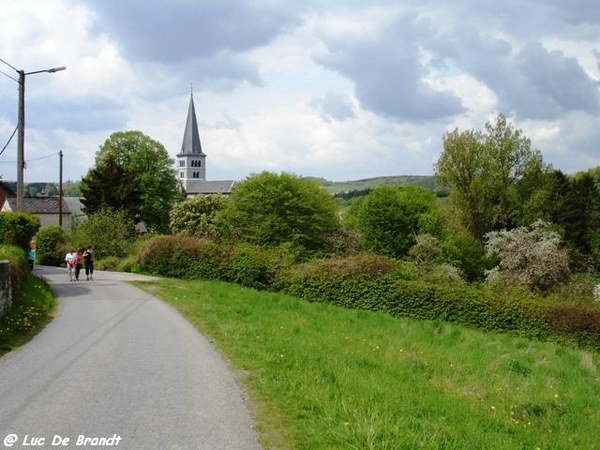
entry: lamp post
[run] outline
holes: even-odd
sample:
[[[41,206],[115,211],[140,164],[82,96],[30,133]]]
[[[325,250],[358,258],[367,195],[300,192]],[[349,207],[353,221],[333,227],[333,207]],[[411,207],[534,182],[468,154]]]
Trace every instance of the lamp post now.
[[[24,149],[25,115],[25,79],[26,75],[46,72],[47,73],[54,73],[60,71],[66,70],[65,66],[48,69],[29,72],[25,72],[22,70],[17,70],[19,77],[18,81],[19,87],[18,120],[18,139],[17,162],[17,194],[16,211],[23,211],[24,183]]]

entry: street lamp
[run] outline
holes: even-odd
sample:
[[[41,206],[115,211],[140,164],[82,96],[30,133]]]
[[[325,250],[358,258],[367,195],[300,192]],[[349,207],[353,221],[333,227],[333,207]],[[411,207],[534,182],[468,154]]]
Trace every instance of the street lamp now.
[[[19,85],[18,123],[18,127],[17,174],[17,194],[16,211],[23,211],[24,183],[24,142],[25,120],[25,79],[26,75],[41,73],[45,72],[50,73],[66,70],[66,67],[62,66],[48,69],[29,72],[25,72],[22,70],[16,70],[19,75],[18,83]]]

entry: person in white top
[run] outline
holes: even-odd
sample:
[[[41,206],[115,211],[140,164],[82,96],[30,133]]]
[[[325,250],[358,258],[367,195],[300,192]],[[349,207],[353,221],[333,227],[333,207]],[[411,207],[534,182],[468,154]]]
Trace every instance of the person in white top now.
[[[66,254],[65,259],[66,264],[69,276],[69,281],[74,281],[75,279],[75,269],[77,262],[77,254],[75,250],[73,250]]]

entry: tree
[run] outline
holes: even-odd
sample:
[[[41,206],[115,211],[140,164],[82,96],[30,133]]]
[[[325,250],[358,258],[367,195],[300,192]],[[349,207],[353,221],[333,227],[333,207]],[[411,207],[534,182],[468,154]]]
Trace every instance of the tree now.
[[[265,247],[275,247],[285,243],[290,243],[295,247],[305,250],[312,254],[327,250],[328,239],[339,227],[336,202],[323,188],[313,181],[288,173],[277,174],[270,172],[264,172],[250,176],[234,187],[230,199],[225,208],[217,213],[216,222],[222,236],[236,240],[243,241]]]
[[[125,173],[134,178],[134,184],[139,188],[139,216],[149,230],[163,232],[168,230],[169,220],[169,213],[172,207],[181,196],[175,170],[173,168],[174,162],[169,156],[163,145],[138,131],[114,132],[104,143],[96,154],[95,168],[102,170],[112,164],[121,168]],[[128,185],[131,180],[124,180],[122,188],[124,192],[130,189]],[[121,183],[110,185],[110,189],[120,189]],[[105,205],[107,206],[118,207],[118,205]]]
[[[500,280],[523,285],[533,290],[538,290],[545,292],[559,283],[567,280],[569,273],[569,258],[568,251],[563,245],[559,234],[551,228],[549,223],[542,221],[537,221],[530,227],[519,227],[509,231],[493,231],[486,234],[486,251],[488,256],[496,258],[499,262],[497,267],[488,273],[488,280]]]
[[[67,238],[63,227],[58,225],[52,225],[42,228],[36,235],[36,257],[38,264],[44,265],[59,266],[63,263],[66,251]]]
[[[346,217],[349,226],[356,229],[361,233],[364,244],[366,248],[379,254],[400,258],[407,255],[410,249],[415,243],[416,236],[425,233],[438,237],[442,232],[442,217],[438,207],[438,201],[434,193],[423,188],[415,186],[404,186],[399,188],[383,187],[375,189],[367,196],[357,199],[351,204]]]
[[[190,236],[205,237],[215,237],[215,221],[216,213],[225,207],[228,198],[220,194],[213,194],[211,195],[199,195],[176,204],[171,211],[170,216],[170,228],[172,233],[182,233]]]
[[[558,224],[564,227],[566,240],[579,256],[584,255],[590,256],[598,252],[600,241],[600,193],[597,188],[596,182],[591,174],[585,173],[572,180],[557,215],[556,220]],[[599,265],[597,260],[594,265]]]
[[[128,255],[133,247],[135,232],[134,224],[130,214],[123,210],[117,210],[109,208],[101,208],[89,216],[73,233],[70,240],[72,245],[78,248],[85,248],[89,245],[94,246],[95,256],[98,260],[104,258],[111,256],[118,257],[123,257]]]
[[[528,177],[536,178],[542,170],[546,170],[542,162],[541,153],[531,148],[530,140],[523,135],[521,130],[515,130],[502,114],[498,114],[494,122],[486,122],[485,132],[472,130],[461,132],[456,129],[445,134],[443,138],[444,149],[436,164],[436,174],[440,182],[450,187],[450,198],[458,207],[466,227],[480,240],[488,231],[513,227],[518,223],[521,205],[525,202],[521,194],[532,195],[528,190],[519,191],[518,183]]]
[[[89,170],[87,175],[83,178],[80,187],[83,196],[84,212],[90,215],[107,208],[124,211],[128,214],[131,219],[136,223],[140,221],[141,213],[140,209],[141,199],[141,193],[137,181],[137,175],[133,172],[125,168],[115,160],[110,160]]]

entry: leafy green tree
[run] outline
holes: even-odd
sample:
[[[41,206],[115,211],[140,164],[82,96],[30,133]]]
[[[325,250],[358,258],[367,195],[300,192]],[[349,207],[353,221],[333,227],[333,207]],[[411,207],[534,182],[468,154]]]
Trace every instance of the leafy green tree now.
[[[427,233],[439,237],[443,229],[442,218],[438,205],[438,201],[434,193],[423,188],[415,186],[407,186],[396,188],[383,186],[372,191],[367,197],[358,198],[351,204],[346,217],[347,223],[361,233],[364,244],[366,248],[379,254],[399,258],[407,255],[411,247],[415,244],[417,235]]]
[[[95,168],[103,168],[115,164],[133,177],[139,190],[139,210],[140,218],[149,230],[163,232],[168,230],[169,222],[169,213],[172,207],[181,197],[179,186],[172,160],[163,145],[138,131],[114,132],[104,143],[96,154]],[[112,189],[118,188],[119,184],[103,188]],[[118,205],[108,204],[104,206],[120,207]],[[129,191],[130,187],[124,187],[125,191]],[[129,180],[122,182],[129,185]]]
[[[179,233],[191,236],[204,237],[215,237],[215,217],[217,212],[225,207],[228,199],[225,195],[218,194],[210,195],[199,195],[176,204],[171,211],[170,216],[170,228],[172,233]]]
[[[36,259],[38,264],[54,266],[60,266],[64,261],[66,250],[67,237],[63,227],[56,225],[41,228],[36,235]]]
[[[444,135],[443,140],[444,149],[436,164],[436,174],[440,182],[450,187],[450,199],[457,205],[465,224],[475,237],[481,240],[485,233],[494,229],[511,228],[518,223],[521,205],[524,201],[518,187],[518,182],[528,177],[534,178],[545,169],[540,152],[531,148],[531,141],[523,135],[521,130],[515,130],[503,115],[499,113],[494,122],[486,122],[485,132],[470,130],[461,132],[457,129]],[[523,190],[527,195],[531,196],[531,191]]]
[[[135,233],[134,223],[129,213],[123,210],[117,210],[109,208],[103,208],[91,214],[85,221],[83,221],[70,237],[70,244],[78,248],[85,248],[89,245],[94,246],[95,256],[98,260],[109,256],[120,257],[125,257],[130,253],[134,245]]]
[[[313,181],[288,173],[277,174],[270,172],[263,172],[259,174],[250,176],[235,186],[226,207],[217,213],[216,219],[220,235],[227,238],[250,243],[265,247],[276,247],[282,244],[289,243],[312,254],[327,250],[329,238],[339,227],[336,202],[323,188]]]

